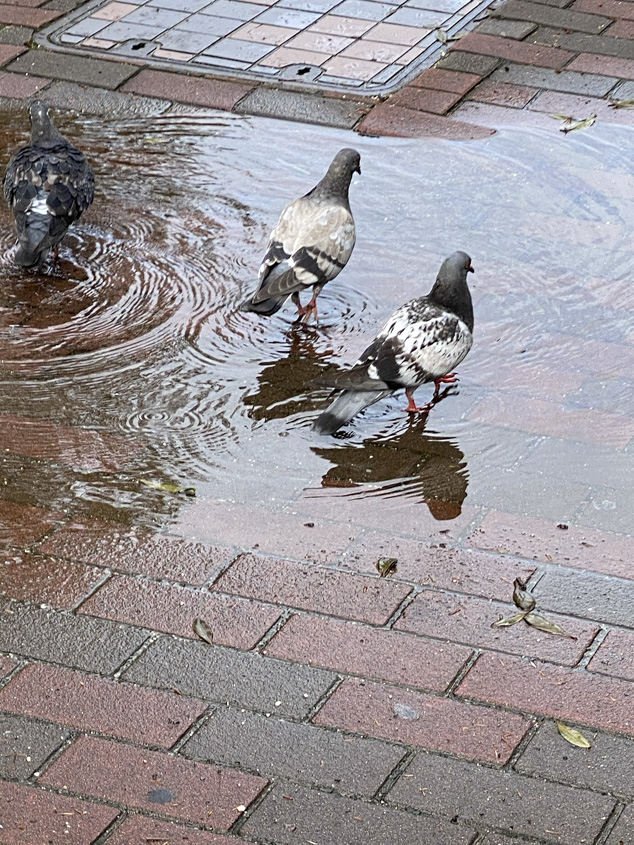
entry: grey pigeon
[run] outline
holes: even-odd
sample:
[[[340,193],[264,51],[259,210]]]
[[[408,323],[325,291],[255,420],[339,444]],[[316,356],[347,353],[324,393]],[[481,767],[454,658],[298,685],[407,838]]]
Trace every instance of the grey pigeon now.
[[[92,169],[81,152],[69,143],[52,123],[47,106],[42,101],[35,101],[30,105],[31,141],[14,155],[8,164],[3,184],[5,198],[15,216],[18,248],[13,260],[21,267],[39,268],[53,247],[57,253],[58,245],[71,224],[77,220],[94,199],[94,178]]]
[[[413,393],[420,385],[434,381],[436,398],[442,383],[452,383],[458,380],[451,371],[464,359],[471,347],[474,321],[471,295],[466,281],[468,272],[473,272],[470,256],[457,250],[443,262],[432,290],[428,295],[411,301],[399,308],[390,318],[373,342],[367,347],[353,367],[332,380],[329,384],[342,391],[327,409],[316,420],[312,428],[321,434],[332,434],[364,409],[399,389],[404,388],[408,401],[407,412],[421,411],[414,402]]]
[[[290,296],[297,307],[299,317],[306,320],[312,315],[317,319],[317,297],[326,283],[335,278],[348,262],[355,243],[355,226],[348,200],[349,185],[354,172],[360,173],[360,154],[352,149],[342,149],[336,155],[323,179],[306,195],[289,203],[284,209],[270,237],[268,247],[259,271],[259,288],[239,307],[244,311],[251,311],[266,316],[274,315]],[[313,297],[306,306],[302,306],[299,293],[309,288],[313,288]]]

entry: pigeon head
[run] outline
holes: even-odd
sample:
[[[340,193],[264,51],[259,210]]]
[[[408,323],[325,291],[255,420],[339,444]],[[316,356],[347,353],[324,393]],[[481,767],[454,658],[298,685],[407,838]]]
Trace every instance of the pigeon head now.
[[[471,297],[467,282],[467,273],[474,272],[469,255],[461,251],[456,251],[446,258],[441,266],[435,283],[429,295],[429,299],[457,315],[468,327],[472,332],[473,328],[473,311]]]
[[[320,182],[311,193],[313,197],[338,200],[348,206],[348,190],[353,173],[360,173],[360,154],[354,149],[345,148],[339,151],[332,161],[326,174]]]
[[[63,140],[63,136],[59,132],[52,122],[47,105],[41,101],[38,100],[31,103],[29,111],[31,124],[31,143],[36,144],[48,141]]]

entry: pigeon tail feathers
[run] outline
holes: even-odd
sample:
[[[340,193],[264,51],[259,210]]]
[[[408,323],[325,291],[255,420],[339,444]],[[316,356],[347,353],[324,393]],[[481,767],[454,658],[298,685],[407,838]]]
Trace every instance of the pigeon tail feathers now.
[[[38,212],[32,212],[25,215],[24,228],[19,233],[18,249],[14,258],[16,265],[24,267],[36,267],[43,263],[51,245],[50,236],[50,215]]]
[[[392,393],[392,389],[381,389],[372,391],[366,390],[361,391],[351,390],[343,391],[334,401],[315,421],[312,426],[313,430],[322,435],[333,434],[354,417],[366,408]]]

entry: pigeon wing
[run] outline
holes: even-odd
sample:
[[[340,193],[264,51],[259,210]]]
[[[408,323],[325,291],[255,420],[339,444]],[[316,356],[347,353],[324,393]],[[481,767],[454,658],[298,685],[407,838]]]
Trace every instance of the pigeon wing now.
[[[324,284],[334,278],[346,264],[352,252],[355,242],[355,228],[352,216],[348,209],[338,204],[314,204],[304,197],[287,205],[271,235],[267,251],[260,269],[261,286],[253,299],[254,302],[277,296],[286,296],[317,284]]]

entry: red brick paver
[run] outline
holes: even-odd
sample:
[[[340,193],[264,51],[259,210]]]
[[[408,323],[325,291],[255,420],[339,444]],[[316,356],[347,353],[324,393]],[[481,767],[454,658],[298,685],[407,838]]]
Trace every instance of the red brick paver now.
[[[63,527],[52,535],[41,548],[43,552],[125,572],[147,575],[195,585],[202,585],[223,565],[229,562],[235,555],[235,551],[229,547],[188,542],[181,539],[151,535],[142,531],[123,531],[120,526],[114,526],[104,523],[92,522],[88,524],[74,523]]]
[[[0,4],[0,24],[18,25],[30,27],[39,27],[61,16],[62,12],[58,11],[33,8],[27,8],[15,5],[5,4]]]
[[[473,124],[469,124],[403,107],[390,105],[389,101],[375,106],[356,128],[361,134],[421,138],[427,137],[440,138],[451,140],[470,140],[486,138],[493,134],[492,130]]]
[[[60,608],[70,608],[97,585],[104,577],[105,573],[100,569],[66,561],[60,562],[48,557],[15,553],[3,555],[0,559],[0,594],[17,600],[44,603]]]
[[[563,523],[561,528],[554,522],[491,511],[468,540],[471,545],[508,554],[630,579],[634,577],[631,561],[634,554],[634,537],[581,528]]]
[[[457,694],[473,700],[484,701],[533,713],[565,719],[608,730],[612,730],[634,736],[634,683],[577,670],[568,669],[544,663],[538,663],[515,657],[485,653],[478,660],[457,689]]]
[[[576,0],[570,8],[577,11],[599,14],[618,19],[625,19],[634,20],[634,9],[628,0]]]
[[[21,46],[17,46],[6,44],[0,44],[0,65],[4,65],[11,60],[25,51],[25,48]]]
[[[131,684],[114,682],[76,671],[39,664],[31,664],[16,676],[0,693],[0,708],[17,713],[21,713],[87,730],[92,730],[150,745],[170,747],[205,709],[206,703],[175,694],[142,688]]]
[[[239,841],[233,837],[219,835],[169,822],[157,820],[137,815],[128,818],[107,841],[109,845],[154,845],[240,845]]]
[[[534,97],[538,92],[539,89],[532,87],[485,80],[472,94],[472,99],[477,101],[516,108],[524,108]],[[561,395],[562,388],[561,385],[557,385]],[[517,379],[517,368],[515,368],[515,376]]]
[[[418,86],[426,88],[434,88],[441,91],[446,91],[464,95],[481,81],[481,77],[475,74],[456,71],[447,70],[440,68],[429,68],[424,71],[409,83],[412,86]]]
[[[154,582],[143,579],[117,575],[113,577],[82,605],[80,612],[91,615],[139,625],[151,629],[194,638],[193,623],[197,617],[203,618],[211,627],[215,643],[246,649],[252,648],[277,621],[281,613],[281,609],[240,598]]]
[[[40,508],[22,505],[8,501],[0,500],[0,546],[10,545],[17,547],[29,546],[38,541],[59,522],[63,519],[63,515],[59,513],[52,513]],[[0,87],[2,83],[3,75],[0,71]]]
[[[54,763],[39,780],[44,783],[80,794],[108,800],[163,816],[192,822],[220,830],[227,830],[264,788],[266,781],[262,778],[231,770],[185,760],[168,754],[140,749],[120,743],[81,735]]]
[[[351,679],[344,682],[327,702],[314,719],[316,723],[354,732],[491,763],[503,764],[509,758],[531,723],[522,716],[470,705],[464,702],[377,684]]]
[[[143,70],[123,86],[122,91],[153,97],[159,97],[189,104],[227,110],[231,110],[254,86],[249,84],[202,78],[155,70]]]
[[[354,575],[321,567],[253,555],[243,555],[228,569],[214,585],[213,589],[306,610],[321,612],[335,616],[378,624],[384,624],[411,591],[411,586],[382,579]]]
[[[517,654],[536,657],[565,665],[575,665],[583,655],[599,630],[597,625],[550,613],[545,614],[548,618],[557,623],[576,639],[550,635],[540,631],[523,622],[509,627],[492,627],[497,620],[517,613],[516,606],[473,597],[459,596],[427,590],[422,592],[406,610],[396,624],[395,628],[454,642],[460,642]]]
[[[449,643],[441,643],[392,631],[378,630],[352,623],[306,615],[294,615],[266,648],[267,655],[371,678],[437,691],[445,690],[472,653],[470,649]]]
[[[402,89],[390,97],[390,104],[409,108],[441,115],[449,111],[461,98],[462,94],[435,90],[428,88],[408,86]]]
[[[0,781],[0,833],[3,845],[60,845],[85,845],[95,839],[118,815],[117,809],[69,797],[62,796],[33,787]]]
[[[453,48],[456,50],[504,58],[518,63],[531,65],[542,68],[561,69],[568,61],[574,57],[574,53],[561,49],[518,41],[514,39],[488,35],[472,32],[454,44]]]
[[[578,56],[568,65],[567,69],[581,72],[598,74],[631,80],[634,79],[634,60],[587,53],[583,53]]]

